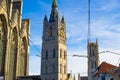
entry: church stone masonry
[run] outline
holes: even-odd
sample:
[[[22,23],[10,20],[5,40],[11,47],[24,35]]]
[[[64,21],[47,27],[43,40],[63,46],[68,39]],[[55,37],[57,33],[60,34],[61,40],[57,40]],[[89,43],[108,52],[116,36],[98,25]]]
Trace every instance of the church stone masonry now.
[[[24,76],[28,75],[29,56],[29,43],[30,27],[30,20],[28,19],[23,19],[22,21],[22,0],[0,0],[0,76],[3,76],[4,78],[4,80],[15,80],[16,78],[16,76]]]
[[[68,73],[67,72],[67,54],[66,37],[66,24],[64,18],[64,17],[63,15],[61,21],[59,15],[58,10],[58,6],[56,0],[53,0],[51,14],[50,13],[50,17],[49,21],[46,15],[43,22],[43,28],[42,45],[42,50],[41,67],[41,80],[67,80]]]

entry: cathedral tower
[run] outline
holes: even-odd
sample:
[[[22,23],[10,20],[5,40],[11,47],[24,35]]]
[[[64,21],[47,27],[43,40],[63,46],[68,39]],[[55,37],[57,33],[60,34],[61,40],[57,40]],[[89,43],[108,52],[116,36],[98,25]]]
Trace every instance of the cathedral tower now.
[[[66,80],[67,78],[67,55],[66,38],[66,24],[64,18],[64,17],[63,15],[61,21],[59,16],[58,9],[58,5],[56,0],[53,0],[51,13],[50,16],[49,21],[46,14],[43,22],[43,28],[42,45],[42,49],[41,56],[42,54],[41,61],[41,80]]]
[[[98,42],[96,39],[96,42],[88,42],[88,80],[95,80],[94,77],[95,70],[99,65],[99,53],[98,46]]]

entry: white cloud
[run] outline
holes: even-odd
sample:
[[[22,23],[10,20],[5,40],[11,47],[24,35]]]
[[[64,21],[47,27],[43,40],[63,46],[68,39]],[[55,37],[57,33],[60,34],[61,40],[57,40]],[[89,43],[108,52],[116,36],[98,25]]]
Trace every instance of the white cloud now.
[[[105,0],[107,1],[103,1],[99,2],[101,3],[101,5],[98,10],[106,11],[110,11],[119,7],[119,0]]]
[[[91,37],[92,41],[96,39],[97,36],[99,43],[99,49],[100,53],[102,51],[108,50],[112,51],[117,52],[119,53],[120,51],[117,50],[120,50],[120,24],[118,23],[120,23],[119,19],[120,21],[119,13],[115,14],[114,12],[110,14],[104,15],[105,14],[101,14],[100,16],[94,16],[90,18],[92,18],[91,29]],[[67,22],[67,35],[68,51],[68,55],[78,54],[79,55],[87,55],[87,46],[86,42],[87,36],[87,22],[86,15],[83,16],[83,13],[81,16],[81,13],[78,13],[80,9],[76,9],[72,12],[71,8],[70,10],[64,10],[64,12],[67,11],[65,14],[66,24]],[[85,58],[76,57],[68,56],[68,71],[69,73],[71,69],[72,71],[72,72],[76,74],[77,73],[81,73],[81,76],[87,75],[87,59]],[[100,54],[100,58],[101,62],[104,61],[108,62],[109,63],[115,65],[117,64],[118,66],[118,62],[119,56],[114,54],[108,53],[102,53],[104,54]],[[40,59],[37,57],[30,57],[30,74],[39,74],[40,64]],[[98,10],[103,10],[107,12],[106,10],[111,10],[116,9],[119,5],[118,0],[108,0],[110,1],[106,4],[103,0],[100,0],[104,2],[100,7]],[[39,36],[34,36],[36,37],[32,37],[32,41],[37,45],[41,45],[41,41],[42,42],[40,38],[42,38]],[[48,7],[49,10],[51,6],[43,2],[40,2],[40,6],[41,5],[44,7]],[[85,12],[84,14],[86,14]]]
[[[69,56],[71,57],[68,57],[68,73],[69,71],[70,73],[71,69],[73,74],[77,74],[80,73],[82,77],[83,76],[86,76],[87,74],[87,58],[73,57]],[[83,62],[84,62],[84,63],[83,64]],[[85,74],[84,75],[84,73],[85,73]]]
[[[119,66],[120,61],[119,59],[120,57],[119,55],[117,55],[110,53],[102,53],[104,54],[100,54],[100,56],[101,62],[105,62],[104,61],[113,65]],[[119,60],[119,61],[118,61],[118,60]]]
[[[99,43],[99,51],[102,52],[100,51],[105,51],[109,50],[110,51],[117,52],[119,53],[120,51],[116,50],[119,49],[120,49],[119,43],[120,45],[120,39],[119,26],[120,24],[116,23],[116,21],[117,21],[115,17],[109,17],[105,16],[97,19],[95,19],[92,21],[91,30],[92,35],[91,33],[92,42],[94,38],[95,40],[97,36]],[[71,46],[67,45],[70,47],[68,47],[68,51],[69,55],[77,54],[80,55],[82,54],[80,53],[85,53],[81,55],[88,55],[87,54],[87,46],[84,42],[84,45],[80,45],[81,42],[81,41],[86,39],[86,37],[84,37],[81,35],[84,30],[88,28],[86,28],[81,30],[78,26],[77,27],[75,23],[74,26],[69,28],[69,29],[68,33],[72,33],[68,35],[70,35],[70,36],[68,40],[69,43],[67,44],[75,44],[75,43],[79,44],[79,46]],[[82,76],[88,75],[87,74],[87,59],[83,58],[77,58],[69,56],[68,59],[68,71],[72,70],[75,74],[80,72]],[[118,62],[119,58],[119,56],[111,53],[102,53],[104,54],[100,54],[100,62],[106,61],[107,62],[114,65],[118,66],[118,64],[119,62],[120,64],[120,61]],[[115,16],[117,15],[112,15]],[[78,36],[79,34],[79,38]]]
[[[41,58],[40,57],[34,56],[30,56],[29,64],[30,62],[29,67],[29,75],[40,75],[40,68],[41,60],[40,62]]]

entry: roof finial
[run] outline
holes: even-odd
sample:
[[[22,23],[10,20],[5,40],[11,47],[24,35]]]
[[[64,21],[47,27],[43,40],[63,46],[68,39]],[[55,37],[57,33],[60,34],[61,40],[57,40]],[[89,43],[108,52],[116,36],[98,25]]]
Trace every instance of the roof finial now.
[[[57,8],[58,6],[57,1],[55,0],[53,0],[52,7],[53,8]]]

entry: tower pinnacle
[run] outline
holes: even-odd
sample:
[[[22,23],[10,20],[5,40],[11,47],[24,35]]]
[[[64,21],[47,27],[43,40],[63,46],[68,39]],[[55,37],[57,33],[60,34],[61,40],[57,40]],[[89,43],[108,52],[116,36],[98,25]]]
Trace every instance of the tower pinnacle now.
[[[58,19],[59,15],[58,17],[58,11],[57,6],[58,8],[57,1],[55,0],[53,0],[51,13],[50,16],[49,22],[52,22]]]
[[[53,8],[57,8],[58,7],[57,2],[56,0],[53,0],[52,7]]]
[[[47,14],[46,16],[45,14],[44,21],[47,21],[48,22]]]
[[[63,15],[61,21],[63,24],[65,22],[64,17]]]

